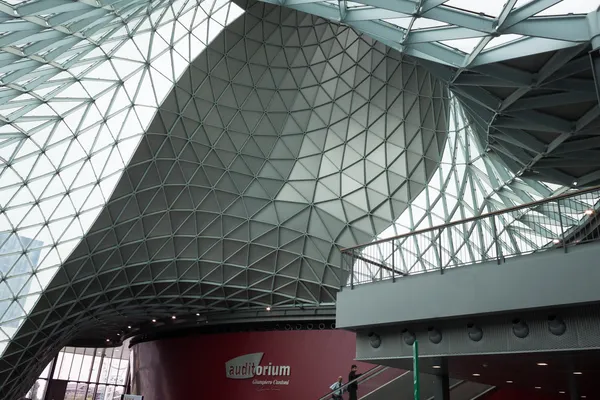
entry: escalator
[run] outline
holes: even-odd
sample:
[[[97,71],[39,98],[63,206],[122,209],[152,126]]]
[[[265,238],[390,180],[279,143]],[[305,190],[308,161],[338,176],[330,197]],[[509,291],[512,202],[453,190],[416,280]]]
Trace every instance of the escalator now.
[[[363,391],[364,395],[359,395],[359,399],[370,400],[407,399],[413,399],[413,372],[409,371],[394,379],[389,381],[375,390],[368,392]],[[494,387],[470,381],[463,381],[455,379],[450,379],[450,400],[467,400],[482,399],[482,396],[494,390]],[[436,383],[433,375],[420,373],[420,396],[422,400],[434,400],[434,388]]]
[[[482,400],[490,394],[496,390],[496,387],[475,382],[467,381],[461,381],[458,385],[452,388],[450,392],[450,400]]]
[[[396,399],[405,400],[413,399],[413,371],[404,371],[379,365],[370,369],[363,374],[357,380],[359,388],[359,399],[364,400],[387,400]],[[496,389],[492,386],[473,382],[450,379],[450,400],[473,400],[477,399],[482,400],[490,393]],[[420,374],[420,392],[422,400],[434,400],[434,376],[427,374]],[[328,400],[332,399],[333,392],[329,392],[318,400]],[[345,393],[350,381],[341,386]],[[348,395],[344,394],[344,400]]]
[[[408,372],[380,365],[376,365],[362,374],[359,378],[355,380],[358,384],[359,388],[359,392],[368,393],[374,392],[388,384],[401,376],[406,374]],[[330,391],[318,399],[320,400],[331,400],[333,395],[337,390],[335,391]],[[341,389],[344,393],[344,400],[347,396],[347,388],[354,381],[343,384]]]

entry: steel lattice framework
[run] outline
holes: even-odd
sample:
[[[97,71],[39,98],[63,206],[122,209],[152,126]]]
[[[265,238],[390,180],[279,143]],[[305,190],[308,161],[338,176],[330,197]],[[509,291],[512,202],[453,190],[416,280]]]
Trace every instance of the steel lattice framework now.
[[[18,305],[25,301],[21,293],[40,297],[2,357],[2,395],[10,395],[24,389],[22,370],[32,374],[49,348],[78,337],[106,337],[128,326],[177,315],[252,308],[263,310],[268,305],[276,308],[330,305],[344,280],[338,247],[368,241],[391,224],[421,191],[438,167],[447,135],[448,93],[445,85],[413,60],[348,28],[300,12],[256,3],[239,19],[224,29],[190,65],[163,102],[152,91],[155,81],[136,80],[135,91],[147,97],[135,100],[159,105],[157,113],[130,159],[109,167],[125,171],[92,227],[68,258],[58,269],[50,283],[32,290],[30,282],[37,274],[25,273],[19,243],[29,258],[37,257],[46,244],[40,234],[27,236],[25,229],[7,233],[4,248],[10,257],[7,278],[6,302]],[[16,326],[27,310],[15,315],[8,309],[1,326]],[[137,131],[122,120],[112,127],[129,136]],[[9,284],[23,275],[30,277],[19,281],[20,288]],[[68,218],[77,221],[77,207]],[[88,125],[83,112],[80,124]],[[62,199],[70,198],[68,187]],[[53,229],[37,225],[37,230]]]
[[[111,312],[113,319],[148,321],[148,316],[164,317],[210,311],[313,306],[332,302],[344,280],[338,247],[368,241],[392,223],[424,188],[439,164],[446,136],[448,101],[444,85],[410,59],[349,29],[303,13],[258,4],[224,30],[190,66],[162,105],[98,220],[43,294],[60,299],[60,304],[72,303],[82,311]]]
[[[0,373],[2,377],[2,398],[16,397],[16,387],[8,381],[23,381],[14,369],[20,360],[45,358],[63,345],[49,341],[43,353],[24,353],[31,342],[18,345],[20,356],[6,348],[60,267],[90,228],[110,196],[156,110],[188,65],[227,24],[241,14],[241,9],[225,1],[180,1],[88,3],[38,1],[1,6],[2,70],[0,92],[0,329]]]
[[[600,125],[600,109],[589,56],[591,39],[600,35],[598,22],[600,2],[584,0],[493,0],[482,2],[466,0],[369,0],[357,2],[344,1],[290,0],[263,0],[344,23],[404,53],[417,57],[439,78],[445,81],[479,127],[480,140],[497,153],[516,175],[524,175],[566,186],[596,185],[600,183],[599,166],[600,152],[597,132]]]
[[[533,177],[515,176],[497,154],[488,151],[482,146],[476,124],[467,122],[470,118],[455,98],[450,107],[448,139],[440,167],[425,189],[394,224],[379,235],[378,239],[390,239],[380,244],[367,245],[355,252],[357,256],[363,255],[376,263],[356,261],[354,282],[368,282],[391,278],[391,273],[378,267],[382,263],[406,274],[439,271],[440,265],[446,268],[477,263],[505,255],[526,254],[557,245],[557,241],[562,242],[561,232],[574,232],[589,221],[589,215],[586,211],[598,209],[600,200],[595,194],[563,202],[559,209],[555,203],[504,214],[493,221],[487,218],[456,225],[445,230],[393,239],[393,237],[487,214],[544,199],[563,192],[569,188],[542,183]]]
[[[0,3],[0,194],[0,398],[11,398],[25,392],[46,360],[70,339],[110,337],[134,324],[177,315],[255,309],[329,306],[344,279],[338,248],[529,202],[566,190],[565,185],[596,183],[598,106],[587,52],[592,34],[589,12],[599,5],[571,0],[489,1],[480,9],[467,0],[314,1],[306,0],[268,1],[277,5],[237,1],[246,10],[226,1],[37,1]],[[551,238],[555,231],[526,216],[505,226],[504,244],[533,235]],[[461,243],[448,243],[444,252],[449,255],[468,248],[477,253],[479,244],[466,235]],[[584,148],[587,168],[573,168],[574,152]],[[464,232],[485,231],[490,227],[473,225]]]
[[[590,33],[586,14],[598,8],[598,2],[583,0],[493,0],[482,2],[467,0],[363,0],[358,2],[343,0],[260,0],[273,4],[288,7],[348,25],[403,53],[448,66],[464,69],[575,46],[590,41]]]

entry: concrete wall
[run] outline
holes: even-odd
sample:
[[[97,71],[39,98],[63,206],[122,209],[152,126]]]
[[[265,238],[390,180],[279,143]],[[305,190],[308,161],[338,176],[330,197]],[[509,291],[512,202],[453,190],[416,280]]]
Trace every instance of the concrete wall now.
[[[355,286],[353,290],[346,288],[337,295],[337,328],[353,328],[392,323],[421,321],[442,318],[452,318],[517,310],[525,310],[585,303],[600,302],[600,291],[597,286],[600,281],[600,243],[591,243],[570,248],[566,254],[560,249],[508,259],[502,265],[492,262],[472,266],[449,269],[442,274],[436,272],[411,276],[399,279]]]
[[[576,305],[567,308],[526,311],[517,311],[504,314],[487,315],[411,323],[404,323],[358,330],[356,336],[356,353],[359,360],[376,363],[381,359],[403,359],[407,362],[400,364],[385,364],[396,368],[411,369],[413,348],[404,341],[402,331],[406,329],[415,335],[419,343],[419,352],[422,357],[449,357],[469,355],[523,353],[592,350],[600,349],[600,305]],[[557,336],[549,331],[548,319],[549,315],[554,315],[564,322],[566,330],[562,335]],[[514,334],[512,320],[518,318],[526,323],[529,329],[527,337],[519,338]],[[471,340],[468,335],[468,323],[473,323],[484,332],[482,339],[478,341]],[[442,341],[436,344],[430,340],[428,329],[431,325],[442,334]],[[377,348],[371,347],[369,335],[370,331],[376,333],[381,338],[381,345]],[[423,360],[421,366],[425,366],[428,361]]]

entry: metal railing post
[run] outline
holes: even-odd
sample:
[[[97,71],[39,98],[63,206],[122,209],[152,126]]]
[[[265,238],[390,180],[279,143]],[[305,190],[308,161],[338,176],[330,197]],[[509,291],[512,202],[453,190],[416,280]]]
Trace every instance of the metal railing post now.
[[[565,240],[565,236],[564,227],[562,219],[562,211],[560,205],[560,199],[557,200],[557,205],[558,209],[559,219],[561,231],[561,238],[563,246],[564,252],[567,253],[567,244]]]
[[[392,278],[392,282],[395,282],[396,279],[395,278],[396,271],[395,266],[395,252],[396,250],[395,241],[396,240],[392,239]]]
[[[443,228],[441,228],[439,229],[438,240],[438,244],[439,242],[438,249],[439,265],[440,269],[440,273],[443,274],[444,273],[443,266],[442,253],[443,249],[442,242],[442,236]]]
[[[501,263],[502,258],[501,249],[499,241],[499,237],[498,235],[497,228],[495,220],[495,215],[492,215],[492,223],[493,235],[493,239],[495,243],[497,264],[500,265]]]
[[[410,275],[414,267],[426,261],[425,272],[435,271],[435,260],[431,259],[431,250],[438,253],[438,265],[441,275],[448,268],[464,265],[459,260],[459,252],[467,250],[469,256],[478,251],[470,246],[477,246],[477,241],[462,234],[462,239],[471,241],[465,250],[451,248],[453,238],[454,234],[452,230],[459,226],[463,228],[469,223],[481,224],[482,220],[491,218],[491,227],[494,243],[486,246],[483,260],[492,260],[488,255],[494,244],[498,266],[506,261],[503,252],[507,251],[507,257],[525,254],[531,252],[525,249],[521,250],[519,238],[510,234],[509,229],[514,220],[519,221],[529,213],[539,212],[551,207],[550,204],[556,202],[560,226],[560,238],[557,231],[552,233],[552,240],[557,246],[562,239],[564,252],[567,253],[570,245],[576,245],[581,240],[573,234],[593,236],[600,222],[598,215],[600,207],[600,201],[596,201],[600,191],[600,186],[574,192],[570,192],[521,205],[495,211],[440,225],[401,234],[390,238],[380,239],[369,243],[341,249],[344,254],[351,258],[350,275],[350,282],[344,281],[342,290],[349,286],[352,290],[355,285],[377,280],[377,273],[370,272],[374,268],[380,268],[378,280],[389,279],[387,274],[384,278],[382,269],[390,272],[395,283],[397,273],[401,277]],[[566,214],[563,222],[563,210],[571,212],[568,203],[565,207],[559,203],[574,198],[581,200],[582,196],[591,198],[585,214],[592,218],[574,220]],[[371,255],[369,250],[375,246],[387,246],[391,241],[391,269],[387,250]],[[475,229],[484,244],[489,232],[479,224]],[[423,240],[428,247],[424,254],[414,254],[413,250],[418,250]],[[443,241],[444,230],[448,230],[448,241],[450,248],[445,248]],[[541,247],[536,247],[533,252],[551,247],[546,240]],[[400,254],[399,268],[397,271],[396,254]],[[448,252],[448,264],[444,258],[444,252]],[[403,242],[402,251],[398,244],[401,240]],[[437,246],[430,240],[438,240]],[[571,241],[569,245],[566,240],[568,236]],[[504,248],[502,240],[507,240]],[[361,268],[365,269],[364,278]],[[414,243],[415,249],[408,243]],[[354,265],[360,261],[362,265]],[[534,236],[536,231],[532,228]],[[538,209],[540,205],[543,210]]]
[[[383,281],[383,268],[379,268],[379,281]],[[385,264],[385,259],[383,259],[383,264]],[[383,250],[385,251],[385,247]]]
[[[350,283],[351,291],[354,287],[354,278],[355,260],[355,252],[353,249],[351,252],[351,266],[350,273],[351,271]]]

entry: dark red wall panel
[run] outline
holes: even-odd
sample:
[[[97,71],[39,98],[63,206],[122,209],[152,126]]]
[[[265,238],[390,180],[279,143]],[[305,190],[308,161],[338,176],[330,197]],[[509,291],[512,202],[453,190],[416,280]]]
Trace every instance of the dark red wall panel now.
[[[531,390],[526,390],[517,388],[513,388],[505,387],[506,388],[501,388],[496,391],[485,397],[485,400],[565,400],[569,398],[567,395],[553,395],[542,392]]]
[[[235,399],[254,400],[273,400],[277,399],[296,400],[318,399],[341,374],[345,381],[355,354],[355,335],[349,332],[336,330],[284,331],[222,334],[193,336],[142,343],[133,346],[133,393],[143,394],[145,400],[177,400],[190,399],[231,400]],[[237,357],[254,353],[264,353],[259,365],[276,367],[289,367],[289,376],[264,376],[245,379],[231,379],[226,377],[226,362]],[[373,365],[357,363],[364,372]],[[283,373],[287,373],[287,368],[282,368]]]

